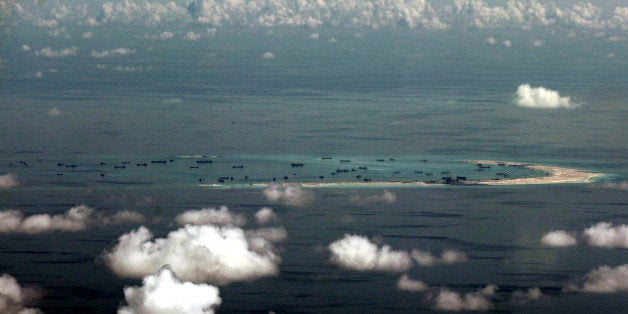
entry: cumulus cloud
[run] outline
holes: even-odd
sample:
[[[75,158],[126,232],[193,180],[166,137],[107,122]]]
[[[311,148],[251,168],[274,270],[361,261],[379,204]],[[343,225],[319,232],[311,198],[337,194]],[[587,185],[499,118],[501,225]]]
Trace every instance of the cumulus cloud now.
[[[492,37],[488,37],[486,40],[486,42],[490,44],[491,45],[492,45],[496,44],[496,40],[495,38],[491,36]]]
[[[434,256],[429,252],[418,250],[413,250],[411,253],[411,257],[415,260],[418,265],[423,266],[430,266],[442,264],[448,265],[457,263],[461,263],[467,261],[467,257],[465,253],[453,250],[446,250],[442,252],[440,257]]]
[[[41,291],[35,287],[22,287],[15,278],[10,275],[5,273],[0,278],[0,313],[17,314],[38,314],[43,312],[38,309],[26,307],[25,306],[42,297]]]
[[[0,233],[19,233],[34,234],[61,231],[72,232],[85,230],[91,226],[103,226],[133,222],[139,222],[144,220],[144,216],[138,213],[127,211],[123,211],[111,216],[106,216],[95,212],[95,210],[85,205],[80,205],[75,207],[70,208],[66,213],[54,215],[46,214],[38,214],[25,217],[21,211],[15,210],[8,210],[0,211]]]
[[[192,31],[189,31],[184,35],[184,39],[191,40],[191,41],[195,41],[201,39],[202,37],[201,35],[196,33]]]
[[[264,196],[270,201],[276,202],[288,205],[304,205],[310,202],[314,199],[314,192],[305,189],[299,184],[281,184],[271,183],[267,188],[263,190]]]
[[[528,84],[523,84],[519,86],[515,95],[514,103],[519,106],[525,107],[550,109],[561,108],[574,108],[580,105],[572,101],[570,97],[561,97],[558,92],[544,87],[532,87]]]
[[[275,57],[275,55],[271,52],[265,52],[262,56],[263,59],[274,59]]]
[[[0,232],[9,233],[13,232],[33,234],[56,231],[76,231],[85,230],[94,211],[86,206],[82,205],[72,208],[66,213],[57,215],[41,214],[33,215],[25,218],[21,212],[16,210],[6,210],[0,212]]]
[[[371,195],[366,196],[356,195],[351,198],[351,202],[359,204],[365,204],[377,202],[388,203],[393,203],[397,200],[396,194],[385,189],[381,194],[377,194]]]
[[[295,2],[291,1],[273,1],[261,3],[255,6],[243,6],[237,2],[226,2],[218,4],[209,1],[197,0],[190,3],[188,9],[193,18],[198,22],[219,26],[237,24],[258,27],[286,26],[315,28],[325,24],[358,27],[369,27],[373,28],[402,26],[410,28],[422,27],[432,29],[444,29],[449,26],[441,20],[430,4],[425,1],[402,2],[396,1],[359,1],[350,5],[341,1],[330,2],[326,1]]]
[[[502,42],[503,46],[508,47],[508,48],[512,47],[512,42],[510,40],[506,40]]]
[[[211,224],[222,225],[230,225],[241,226],[246,224],[246,219],[241,215],[231,213],[226,206],[221,206],[218,210],[214,208],[209,208],[198,210],[189,210],[177,216],[174,220],[180,225],[184,225],[188,224],[199,225]]]
[[[257,221],[258,224],[262,225],[278,218],[272,209],[267,207],[264,207],[257,212],[256,211],[255,217]]]
[[[267,1],[228,1],[196,0],[180,2],[170,1],[143,0],[139,1],[120,1],[101,3],[86,2],[79,11],[65,1],[55,1],[42,9],[35,10],[16,5],[20,10],[6,10],[8,15],[12,13],[39,27],[51,29],[70,23],[95,26],[110,23],[123,23],[127,25],[141,24],[150,26],[183,24],[191,19],[197,24],[206,24],[212,27],[224,27],[233,26],[257,28],[293,27],[314,29],[324,26],[379,29],[386,28],[420,28],[432,30],[442,30],[454,27],[465,28],[494,29],[499,28],[532,29],[536,27],[567,26],[576,28],[596,30],[628,30],[628,8],[619,6],[606,10],[589,3],[573,5],[569,2],[559,3],[555,1],[543,2],[535,0],[492,1],[484,0],[457,0],[445,5],[436,0],[368,0],[349,2],[344,0],[310,1],[277,0]]]
[[[557,231],[552,231],[544,235],[541,240],[542,244],[547,246],[558,247],[565,247],[577,245],[578,242],[575,236],[563,230],[555,230]]]
[[[165,31],[157,36],[158,39],[163,40],[167,40],[173,37],[174,37],[174,35],[173,33],[169,31]]]
[[[628,264],[624,264],[616,267],[601,266],[591,271],[584,276],[581,283],[576,285],[569,285],[565,290],[572,291],[576,291],[598,293],[609,293],[628,292]]]
[[[66,114],[65,112],[61,110],[57,107],[54,107],[47,111],[47,114],[50,116],[61,116]]]
[[[438,292],[434,298],[434,309],[446,311],[487,311],[495,308],[492,302],[479,292],[473,292],[462,295],[460,293],[449,290],[448,288],[442,287]]]
[[[92,50],[90,54],[92,56],[90,57],[99,58],[103,58],[121,56],[126,56],[131,55],[136,53],[136,49],[124,48],[117,48],[109,50],[99,51]]]
[[[628,190],[628,181],[620,181],[616,182],[609,182],[599,183],[595,183],[594,186],[604,188],[611,189],[624,190]]]
[[[515,290],[511,296],[512,301],[516,303],[520,303],[521,304],[540,299],[543,295],[540,288],[536,287],[535,287],[524,290],[526,291],[520,290]]]
[[[283,242],[288,238],[288,234],[285,228],[281,227],[275,228],[274,226],[269,228],[261,228],[253,230],[250,230],[246,232],[249,237],[255,240],[258,238],[261,238],[269,241],[273,243]],[[262,245],[267,245],[268,243],[264,241],[261,242]],[[256,243],[251,242],[254,244]]]
[[[11,173],[8,174],[0,176],[0,188],[8,188],[15,187],[19,185],[18,177],[17,174]]]
[[[161,270],[154,274],[149,275],[143,278],[143,286],[139,287],[125,287],[124,290],[125,299],[128,305],[120,308],[118,314],[170,313],[208,314],[213,313],[215,308],[220,305],[222,300],[219,296],[219,289],[211,285],[205,284],[196,284],[189,282],[182,282],[177,278],[175,274],[168,266],[164,266]]]
[[[117,225],[129,223],[141,223],[146,221],[146,217],[142,214],[134,211],[126,210],[122,210],[113,215],[109,216],[105,216],[101,215],[97,217],[97,224],[104,226],[113,225]]]
[[[499,289],[499,287],[495,285],[491,284],[486,286],[479,291],[480,293],[481,294],[485,296],[494,296],[495,294]]]
[[[113,68],[115,69],[114,70],[118,72],[135,72],[142,71],[142,67],[126,66],[117,66]]]
[[[73,56],[77,54],[78,50],[78,48],[77,47],[73,47],[67,48],[60,50],[54,50],[49,47],[47,47],[42,49],[35,52],[36,55],[46,57],[50,57],[54,58],[59,57]]]
[[[251,280],[263,277],[277,275],[280,258],[275,252],[275,246],[264,237],[247,235],[245,231],[239,228],[230,226],[226,227],[211,225],[196,226],[192,225],[187,225],[180,229],[170,232],[166,238],[159,238],[152,241],[153,235],[149,229],[143,226],[118,238],[118,242],[114,248],[104,254],[104,260],[114,273],[122,277],[141,278],[149,274],[156,272],[164,266],[168,264],[181,280],[196,282],[208,282],[219,285],[227,284],[234,281]]]
[[[349,269],[363,271],[384,271],[399,272],[408,270],[412,265],[411,259],[408,253],[403,251],[394,251],[389,245],[383,245],[381,248],[364,236],[346,234],[343,238],[332,243],[327,247],[331,253],[330,261],[338,266]]]
[[[614,227],[611,223],[605,222],[601,222],[591,227],[584,230],[584,235],[589,245],[611,248],[628,248],[628,225],[621,225]]]
[[[428,285],[421,281],[412,279],[406,274],[405,274],[398,280],[397,285],[398,289],[405,291],[418,292],[422,291],[426,291],[429,287]]]
[[[31,49],[31,47],[29,45],[25,44],[23,44],[21,49],[24,51],[30,51]]]

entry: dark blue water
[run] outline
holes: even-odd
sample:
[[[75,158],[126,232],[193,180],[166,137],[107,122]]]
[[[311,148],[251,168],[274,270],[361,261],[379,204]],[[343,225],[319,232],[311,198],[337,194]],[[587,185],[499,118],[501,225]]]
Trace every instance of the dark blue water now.
[[[185,211],[224,205],[253,222],[253,215],[264,206],[272,207],[289,238],[278,245],[281,258],[279,275],[220,286],[220,312],[417,312],[434,310],[434,296],[442,286],[464,295],[493,283],[500,288],[491,300],[497,312],[624,312],[628,305],[624,293],[564,292],[566,286],[579,283],[588,272],[604,264],[615,268],[628,262],[627,249],[593,247],[584,243],[563,249],[543,246],[539,240],[549,231],[562,229],[579,233],[602,220],[617,225],[628,224],[626,209],[626,68],[625,61],[596,58],[580,48],[567,56],[549,44],[541,52],[522,49],[507,54],[490,52],[487,47],[463,51],[451,48],[430,36],[372,33],[323,48],[309,41],[281,48],[281,44],[304,36],[299,31],[282,38],[246,33],[216,38],[214,43],[173,45],[131,57],[128,62],[145,70],[140,73],[94,72],[94,61],[86,57],[72,63],[56,60],[39,60],[41,68],[62,68],[37,81],[20,76],[20,66],[29,63],[17,55],[7,59],[0,101],[0,175],[16,173],[21,185],[0,190],[0,210],[19,210],[26,214],[59,214],[83,203],[106,215],[129,209],[144,214],[157,239],[176,229],[174,218]],[[138,228],[138,223],[93,228],[82,231],[39,234],[0,234],[0,269],[24,284],[35,284],[47,292],[35,306],[48,313],[112,313],[124,302],[123,287],[142,283],[140,279],[118,278],[102,261],[103,252],[114,247],[119,236]],[[262,187],[249,188],[248,183],[339,182],[358,182],[364,178],[387,181],[424,181],[449,175],[478,180],[497,177],[498,166],[480,172],[468,159],[491,159],[572,167],[607,174],[596,183],[517,186],[434,185],[414,188],[385,188],[397,197],[394,201],[355,202],[384,192],[384,187],[344,187],[312,189],[311,203],[290,205],[265,199]],[[468,261],[456,265],[413,266],[405,273],[345,270],[331,263],[327,246],[348,233],[365,236],[404,252],[418,249],[435,253],[451,248],[466,253]],[[526,83],[549,87],[584,103],[577,109],[542,110],[517,107],[511,102],[518,85]],[[400,291],[395,284],[404,273],[429,285],[428,292]],[[513,293],[539,287],[544,297],[523,302],[512,301]],[[539,175],[535,170],[507,169],[512,178]],[[278,58],[260,62],[259,55],[271,49]],[[474,34],[464,42],[481,42],[487,34]],[[47,114],[53,107],[63,112],[58,115]],[[196,160],[212,160],[212,164],[197,164]],[[202,186],[221,183],[221,188]]]

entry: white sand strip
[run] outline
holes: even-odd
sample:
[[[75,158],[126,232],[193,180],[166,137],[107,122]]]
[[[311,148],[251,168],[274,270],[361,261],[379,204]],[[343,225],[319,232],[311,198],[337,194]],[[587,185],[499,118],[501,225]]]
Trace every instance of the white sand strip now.
[[[513,179],[485,180],[471,181],[476,184],[493,185],[518,185],[541,184],[581,183],[589,183],[596,177],[603,176],[603,174],[594,172],[562,167],[541,165],[522,163],[496,161],[482,160],[468,160],[467,162],[486,165],[494,165],[517,166],[524,167],[530,169],[542,171],[546,173],[545,176]]]

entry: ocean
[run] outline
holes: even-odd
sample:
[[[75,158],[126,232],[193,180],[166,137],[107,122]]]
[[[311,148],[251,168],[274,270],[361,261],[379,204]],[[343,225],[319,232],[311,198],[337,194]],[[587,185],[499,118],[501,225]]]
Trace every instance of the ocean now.
[[[142,286],[142,277],[117,275],[108,258],[125,236],[145,225],[154,235],[150,242],[184,228],[176,218],[184,212],[223,207],[247,220],[230,228],[253,231],[266,225],[255,218],[260,209],[269,207],[276,216],[270,225],[286,232],[281,240],[266,239],[277,271],[230,281],[195,280],[218,286],[221,303],[214,308],[219,313],[243,312],[310,313],[393,313],[458,310],[490,310],[500,312],[624,312],[628,307],[626,296],[626,239],[595,245],[585,230],[605,221],[621,235],[628,222],[626,190],[628,145],[626,134],[626,50],[604,59],[609,42],[583,46],[558,35],[549,35],[546,46],[513,47],[508,50],[478,44],[488,34],[479,30],[462,39],[454,31],[441,34],[393,31],[347,31],[330,34],[327,41],[309,39],[307,30],[290,29],[281,31],[243,30],[217,34],[212,40],[166,45],[146,39],[120,39],[112,45],[126,43],[141,51],[119,63],[120,67],[79,55],[72,63],[58,58],[38,59],[36,68],[46,71],[41,79],[28,78],[30,57],[5,53],[0,99],[0,175],[14,174],[17,184],[0,188],[0,211],[16,210],[24,217],[40,214],[65,216],[70,209],[84,204],[93,210],[86,226],[40,233],[5,229],[0,235],[0,269],[27,286],[36,285],[44,294],[30,305],[48,313],[111,313],[126,305],[124,287]],[[441,181],[443,177],[464,177],[471,180],[544,176],[539,170],[497,165],[481,169],[468,159],[549,165],[585,170],[602,174],[591,182],[570,184],[502,185],[430,184],[410,187],[348,184],[354,182]],[[543,109],[520,107],[513,103],[521,84],[544,87],[571,96],[576,108]],[[380,262],[356,270],[330,247],[343,239],[365,239],[378,249]],[[620,282],[611,293],[587,290],[603,265]],[[561,247],[545,244],[540,239],[555,230],[566,230],[578,243]],[[104,219],[126,209],[143,217],[119,223]],[[427,285],[419,289],[399,288],[403,276]],[[382,266],[389,250],[401,257],[395,267]],[[301,187],[306,182],[340,182],[345,184],[322,187]],[[464,258],[447,261],[444,251],[460,252]],[[528,42],[529,32],[512,41]],[[89,49],[111,48],[111,41]],[[431,262],[417,258],[420,250]]]

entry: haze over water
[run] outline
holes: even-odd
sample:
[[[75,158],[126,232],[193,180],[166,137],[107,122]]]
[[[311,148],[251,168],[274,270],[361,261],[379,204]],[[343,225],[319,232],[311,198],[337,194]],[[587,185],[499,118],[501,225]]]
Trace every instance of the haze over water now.
[[[567,1],[282,1],[141,1],[74,1],[0,1],[0,270],[22,287],[2,285],[8,291],[24,291],[22,300],[2,291],[0,300],[8,300],[5,311],[37,308],[46,313],[171,311],[188,312],[370,312],[477,311],[538,312],[626,312],[628,285],[626,190],[628,143],[625,136],[628,8],[620,0],[574,4]],[[301,182],[429,181],[458,176],[476,180],[544,176],[541,171],[507,166],[480,167],[464,160],[497,160],[575,168],[604,174],[590,183],[488,186],[434,184],[409,188],[376,185],[305,188]],[[153,278],[169,295],[199,293],[200,297],[150,305],[147,278]]]

